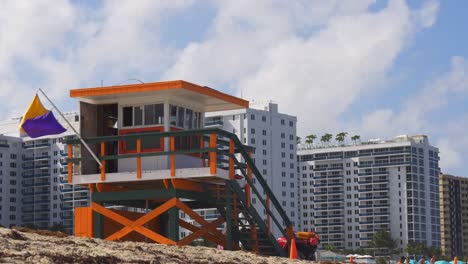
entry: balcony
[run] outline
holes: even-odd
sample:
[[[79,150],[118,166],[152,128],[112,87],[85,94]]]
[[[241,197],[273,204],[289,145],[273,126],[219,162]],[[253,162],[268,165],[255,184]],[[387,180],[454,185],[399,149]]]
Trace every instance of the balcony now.
[[[49,147],[52,145],[48,143],[40,143],[38,144],[25,144],[24,147],[26,149],[43,148]]]
[[[314,218],[317,219],[323,219],[338,218],[343,218],[344,216],[344,214],[338,214],[336,215],[327,215],[315,216],[314,214]]]
[[[205,127],[220,126],[222,127],[224,123],[224,121],[222,120],[209,120],[211,121],[206,121],[205,123]]]
[[[28,166],[23,165],[22,168],[25,170],[40,169],[45,168],[49,168],[50,166],[50,164],[48,163],[46,164],[42,164],[26,165]]]
[[[386,221],[371,221],[363,222],[359,222],[360,225],[373,224],[373,225],[378,224],[388,224],[391,222],[388,220],[384,220]]]
[[[368,180],[358,181],[359,184],[375,184],[384,183],[388,183],[389,180],[387,179],[381,179],[375,180],[377,179],[371,179],[373,180]]]
[[[344,207],[325,207],[323,208],[314,208],[314,211],[325,211],[340,210],[344,210]]]
[[[23,161],[36,161],[45,159],[48,160],[52,157],[49,155],[41,155],[41,156],[25,157],[23,157]]]
[[[338,179],[343,178],[343,175],[329,175],[321,176],[315,175],[314,174],[313,179]]]
[[[50,177],[50,174],[46,173],[36,173],[38,174],[34,174],[26,175],[28,174],[23,174],[23,178],[33,178],[46,177]]]
[[[329,223],[317,224],[316,222],[315,226],[318,227],[334,226],[341,226],[345,224],[343,223]]]
[[[369,192],[376,192],[389,191],[389,187],[386,187],[382,188],[362,188],[358,190],[360,193]]]
[[[22,192],[22,194],[26,196],[37,195],[41,195],[50,194],[50,191],[44,191],[38,192],[31,191],[27,192]]]
[[[314,184],[314,186],[315,188],[320,187],[329,187],[338,186],[342,186],[345,184],[341,182],[342,183],[330,183],[318,184]]]
[[[377,196],[365,197],[361,197],[357,198],[361,201],[362,199],[363,201],[366,200],[372,200],[385,199],[389,199],[389,196],[385,195],[386,196]]]
[[[41,218],[35,218],[34,221],[37,222],[46,222],[50,221],[50,218],[46,217],[44,218],[45,217]]]
[[[373,168],[391,166],[402,166],[411,165],[411,162],[407,161],[403,161],[399,162],[386,162],[378,163],[360,164],[359,163],[358,168]]]

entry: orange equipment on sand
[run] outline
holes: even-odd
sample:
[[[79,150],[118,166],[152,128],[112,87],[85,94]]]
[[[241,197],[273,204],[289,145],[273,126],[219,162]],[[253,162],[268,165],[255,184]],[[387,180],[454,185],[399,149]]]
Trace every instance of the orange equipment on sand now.
[[[301,252],[304,256],[306,260],[315,260],[315,254],[318,244],[320,241],[320,236],[314,232],[297,232],[295,238],[295,243],[298,251]],[[282,248],[286,251],[288,251],[288,241],[285,237],[281,237],[277,239],[277,241]]]

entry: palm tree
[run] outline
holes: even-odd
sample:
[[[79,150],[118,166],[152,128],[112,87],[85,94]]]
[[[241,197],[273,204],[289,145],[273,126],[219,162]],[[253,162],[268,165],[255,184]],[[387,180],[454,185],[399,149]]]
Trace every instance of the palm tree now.
[[[301,137],[297,136],[296,137],[296,144],[301,144]]]
[[[335,138],[336,141],[340,143],[342,143],[345,139],[345,137],[349,134],[346,132],[341,132],[337,134]]]
[[[306,140],[305,143],[309,145],[313,145],[313,141],[317,138],[317,136],[313,134],[306,136]]]
[[[360,140],[360,135],[355,135],[351,137],[351,139],[354,143],[355,145],[356,143],[356,142]]]
[[[333,137],[333,135],[328,133],[324,134],[321,138],[321,142],[324,143],[326,142],[327,144]]]

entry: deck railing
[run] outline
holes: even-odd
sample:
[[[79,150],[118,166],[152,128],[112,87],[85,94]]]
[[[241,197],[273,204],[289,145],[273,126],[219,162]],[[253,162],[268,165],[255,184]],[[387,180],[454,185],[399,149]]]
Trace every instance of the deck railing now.
[[[132,158],[136,159],[136,180],[141,179],[141,158],[152,156],[169,156],[171,176],[175,178],[176,172],[175,155],[190,155],[199,157],[203,162],[204,166],[209,167],[211,174],[216,174],[218,170],[227,170],[230,180],[234,181],[236,173],[240,172],[246,180],[244,191],[246,197],[245,202],[247,207],[251,207],[251,193],[255,194],[262,208],[266,213],[266,224],[270,232],[273,223],[285,237],[292,238],[294,234],[292,223],[255,164],[251,156],[254,149],[243,145],[235,134],[216,128],[207,128],[205,129],[164,132],[156,132],[89,138],[83,139],[89,144],[98,144],[100,152],[98,156],[104,166],[100,167],[101,180],[105,182],[106,172],[105,161]],[[136,141],[136,149],[134,153],[106,155],[105,148],[106,144],[113,142],[121,143],[128,140]],[[70,139],[65,141],[68,146],[68,182],[73,183],[73,165],[92,157],[73,157],[73,147],[82,143],[77,139]],[[142,151],[142,140],[149,139],[166,143],[159,151]],[[279,219],[274,215],[273,210],[279,213]],[[254,185],[255,180],[259,185]]]

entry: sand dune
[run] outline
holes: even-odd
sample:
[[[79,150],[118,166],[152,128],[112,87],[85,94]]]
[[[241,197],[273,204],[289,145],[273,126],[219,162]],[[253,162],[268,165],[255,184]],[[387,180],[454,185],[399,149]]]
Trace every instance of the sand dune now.
[[[287,263],[311,263],[311,262],[292,260],[276,257],[264,257],[241,251],[226,251],[203,247],[185,247],[171,246],[148,243],[124,242],[111,242],[103,240],[78,238],[57,232],[29,230],[25,229],[12,229],[0,228],[0,263],[155,263],[220,263],[233,264],[242,263],[274,264]]]

